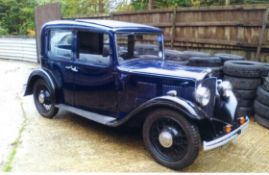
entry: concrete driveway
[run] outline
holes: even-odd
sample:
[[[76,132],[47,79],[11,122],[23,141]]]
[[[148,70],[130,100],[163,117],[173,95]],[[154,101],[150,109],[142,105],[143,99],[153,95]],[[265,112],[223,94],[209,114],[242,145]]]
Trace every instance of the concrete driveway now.
[[[140,132],[126,129],[118,129],[106,127],[87,120],[75,115],[62,111],[52,120],[43,118],[37,113],[31,96],[27,97],[22,96],[24,85],[28,76],[32,69],[39,66],[34,64],[11,61],[0,60],[1,69],[0,70],[0,108],[1,112],[0,123],[0,168],[5,171],[10,171],[19,172],[23,171],[30,172],[58,172],[62,171],[66,172],[165,172],[172,171],[156,163],[150,156],[144,147]],[[215,150],[207,152],[201,152],[198,158],[193,165],[183,170],[187,172],[269,172],[269,130],[262,127],[252,121],[246,133],[240,137],[236,142]]]

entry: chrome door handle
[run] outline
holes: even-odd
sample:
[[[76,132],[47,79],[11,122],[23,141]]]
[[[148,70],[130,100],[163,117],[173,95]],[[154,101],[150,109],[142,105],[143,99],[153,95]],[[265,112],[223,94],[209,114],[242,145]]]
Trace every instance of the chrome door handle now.
[[[71,67],[71,70],[74,72],[78,72],[78,71],[77,67]]]
[[[65,69],[70,70],[74,72],[78,72],[78,71],[77,67],[69,66],[65,66]]]
[[[72,69],[72,66],[65,66],[65,69],[69,69],[68,70]]]

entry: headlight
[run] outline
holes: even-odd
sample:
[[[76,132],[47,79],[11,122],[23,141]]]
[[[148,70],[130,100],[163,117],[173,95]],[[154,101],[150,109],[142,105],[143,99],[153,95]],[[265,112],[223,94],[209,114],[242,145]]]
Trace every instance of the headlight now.
[[[231,92],[232,92],[232,86],[230,82],[228,81],[223,81],[220,85],[221,91],[223,96],[225,97],[229,97]]]
[[[196,90],[195,93],[195,98],[198,103],[202,106],[206,106],[210,101],[210,95],[211,97],[210,91],[209,89],[200,85],[199,85]]]

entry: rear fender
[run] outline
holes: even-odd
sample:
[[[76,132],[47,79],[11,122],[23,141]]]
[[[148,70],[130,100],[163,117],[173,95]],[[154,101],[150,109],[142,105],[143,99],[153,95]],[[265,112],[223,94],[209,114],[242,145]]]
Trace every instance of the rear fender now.
[[[25,91],[24,96],[31,95],[33,92],[33,88],[36,81],[36,80],[41,79],[42,79],[48,83],[48,84],[52,89],[54,93],[56,90],[55,82],[53,78],[48,71],[47,71],[43,69],[36,69],[38,70],[34,70],[30,75],[27,82]]]

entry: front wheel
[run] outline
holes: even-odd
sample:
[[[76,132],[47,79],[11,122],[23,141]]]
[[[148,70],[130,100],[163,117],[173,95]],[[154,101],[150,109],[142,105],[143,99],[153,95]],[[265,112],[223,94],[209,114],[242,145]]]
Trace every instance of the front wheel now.
[[[167,109],[161,109],[153,112],[147,117],[144,123],[143,128],[143,137],[144,143],[146,147],[157,162],[167,167],[174,169],[181,169],[190,165],[191,165],[198,155],[200,146],[200,137],[199,132],[196,126],[192,124],[187,120],[179,113],[175,111]]]
[[[59,109],[55,107],[55,99],[54,94],[52,89],[44,80],[40,79],[36,81],[34,85],[34,90],[33,95],[36,108],[39,113],[44,117],[48,118],[52,118],[57,114],[58,110]]]

